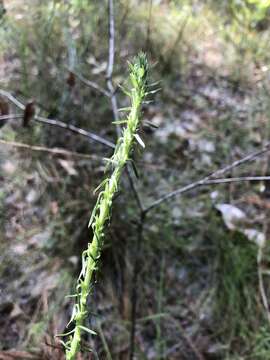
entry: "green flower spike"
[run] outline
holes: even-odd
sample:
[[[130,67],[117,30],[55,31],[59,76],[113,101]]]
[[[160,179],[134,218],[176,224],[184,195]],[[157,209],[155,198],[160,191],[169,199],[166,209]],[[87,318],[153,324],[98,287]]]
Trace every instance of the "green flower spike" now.
[[[144,99],[147,94],[146,90],[147,84],[148,64],[145,54],[141,53],[135,59],[133,63],[129,64],[130,72],[130,80],[132,87],[131,91],[126,92],[131,100],[131,105],[128,117],[125,121],[126,126],[123,130],[122,135],[118,140],[113,156],[108,161],[111,172],[110,177],[106,178],[97,189],[99,192],[98,198],[89,223],[93,231],[93,237],[92,242],[88,244],[88,248],[82,253],[82,267],[77,284],[77,300],[74,306],[71,320],[74,324],[74,328],[68,333],[69,339],[64,345],[66,350],[66,360],[74,360],[81,347],[81,340],[83,331],[94,335],[94,332],[83,325],[88,314],[87,305],[87,300],[92,288],[94,281],[93,276],[97,269],[99,260],[103,246],[104,231],[106,224],[109,219],[112,207],[112,203],[114,196],[118,189],[120,179],[123,169],[130,157],[135,139],[144,148],[144,144],[137,132],[139,126],[141,109]]]

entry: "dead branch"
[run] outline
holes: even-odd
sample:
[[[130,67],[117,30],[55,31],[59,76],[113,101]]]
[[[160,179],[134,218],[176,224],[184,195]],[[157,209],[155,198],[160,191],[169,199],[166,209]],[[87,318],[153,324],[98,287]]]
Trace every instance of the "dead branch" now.
[[[74,152],[59,148],[49,148],[41,146],[35,146],[23,143],[11,141],[7,141],[0,139],[0,144],[2,144],[8,146],[19,148],[26,150],[42,152],[47,153],[54,155],[59,155],[75,157],[86,159],[97,160],[102,160],[102,158],[96,155],[85,154],[76,152]]]
[[[22,118],[23,116],[23,114],[10,114],[8,115],[4,115],[0,116],[0,121],[3,121],[13,119]]]
[[[80,74],[74,70],[67,67],[68,71],[75,75],[83,84],[93,89],[103,95],[107,97],[110,97],[110,93],[106,90],[101,87],[100,85],[95,82],[92,81],[85,78]]]
[[[48,125],[58,127],[64,129],[88,138],[94,141],[104,145],[111,148],[115,148],[115,144],[94,133],[67,123],[54,119],[50,119],[37,115],[35,115],[33,120],[43,124],[47,124]],[[0,89],[0,94],[5,97],[11,102],[19,108],[24,111],[26,106],[22,103],[11,94],[8,92],[4,90]]]
[[[251,161],[264,154],[270,150],[270,143],[268,143],[260,150],[252,153],[239,160],[235,161],[231,164],[228,165],[213,172],[207,176],[199,180],[180,188],[173,191],[164,195],[145,208],[144,212],[147,213],[151,210],[163,203],[163,202],[194,189],[205,184],[210,180],[226,173],[239,166]],[[228,180],[225,181],[229,182]],[[249,181],[251,180],[246,180]]]
[[[208,180],[201,184],[201,186],[211,185],[218,184],[223,184],[237,182],[253,182],[264,181],[268,181],[270,180],[270,176],[246,176],[244,177],[237,177],[220,179]]]

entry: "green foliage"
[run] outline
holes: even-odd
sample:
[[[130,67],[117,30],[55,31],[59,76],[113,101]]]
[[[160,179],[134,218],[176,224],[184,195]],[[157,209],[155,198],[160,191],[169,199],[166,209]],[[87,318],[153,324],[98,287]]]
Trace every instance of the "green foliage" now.
[[[218,283],[216,297],[217,295],[217,306],[216,310],[217,318],[221,318],[217,329],[221,336],[225,336],[230,346],[237,341],[246,342],[253,330],[253,327],[256,323],[256,315],[253,317],[257,302],[256,293],[254,293],[254,287],[257,282],[257,267],[256,258],[257,250],[254,244],[249,243],[247,239],[237,232],[230,235],[220,234],[217,239],[218,243],[217,272],[217,279]]]
[[[264,338],[263,328],[267,329],[268,325],[265,316],[264,309],[258,303],[258,295],[257,254],[257,249],[256,245],[247,240],[242,234],[238,232],[226,231],[222,219],[211,210],[208,216],[209,226],[207,231],[205,240],[210,247],[207,256],[207,261],[210,260],[213,265],[213,288],[211,288],[212,294],[209,299],[213,307],[213,334],[221,344],[220,349],[222,353],[222,359],[234,360],[246,359],[261,360],[264,358],[259,356],[260,351],[267,357],[267,336]]]
[[[268,358],[270,353],[270,338],[269,325],[265,325],[267,326],[263,326],[256,332],[255,336],[254,341],[255,346],[252,353],[252,359],[259,360],[264,360]]]
[[[240,21],[249,26],[254,27],[261,21],[266,19],[269,14],[270,2],[269,0],[231,0],[230,5],[231,9],[235,17]]]

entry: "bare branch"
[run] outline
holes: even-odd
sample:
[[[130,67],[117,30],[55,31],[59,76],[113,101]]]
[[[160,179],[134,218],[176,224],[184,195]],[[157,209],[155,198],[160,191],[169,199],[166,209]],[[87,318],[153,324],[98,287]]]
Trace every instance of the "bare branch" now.
[[[266,292],[264,285],[263,276],[263,263],[262,265],[263,259],[263,255],[264,255],[263,251],[263,247],[259,247],[258,249],[257,258],[257,263],[258,267],[257,270],[259,285],[259,289],[261,297],[262,302],[265,309],[267,318],[270,323],[270,317],[269,304]]]
[[[80,74],[75,71],[74,70],[67,67],[68,71],[69,71],[77,77],[82,83],[91,88],[95,90],[101,94],[107,97],[110,97],[110,93],[104,89],[98,84],[97,83],[92,81],[85,78]]]
[[[37,115],[35,115],[34,120],[40,123],[44,124],[58,127],[86,137],[94,141],[102,144],[113,149],[116,146],[113,143],[92,132],[86,130],[64,122],[54,119],[50,119]],[[0,89],[0,94],[8,99],[15,105],[19,108],[24,111],[25,109],[25,105],[15,98],[13,95],[6,91]]]
[[[94,155],[86,154],[75,152],[74,152],[59,148],[50,148],[39,146],[35,146],[23,143],[11,141],[7,141],[0,139],[0,143],[4,145],[10,146],[27,150],[48,153],[54,155],[60,155],[69,156],[87,159],[98,160],[102,160],[102,158],[98,156]]]
[[[2,121],[18,118],[22,118],[23,116],[23,114],[10,114],[8,115],[4,115],[0,116],[0,121]]]
[[[230,164],[222,168],[215,171],[208,176],[208,178],[212,178],[215,177],[215,178],[226,173],[235,168],[240,166],[245,163],[252,161],[258,157],[264,154],[270,150],[270,142],[269,142],[265,144],[262,149],[252,153],[246,156],[241,159],[237,160]]]
[[[19,108],[24,111],[25,110],[25,106],[10,93],[4,90],[0,89],[0,94],[5,97],[11,102]]]
[[[109,49],[108,58],[107,75],[107,79],[111,79],[112,77],[113,70],[114,64],[115,42],[115,37],[114,18],[114,5],[113,0],[109,0],[108,7],[109,5]]]
[[[151,41],[150,37],[151,33],[151,28],[152,14],[153,0],[149,0],[149,4],[148,21],[147,31],[146,40],[146,46],[145,44],[146,51],[149,49],[150,45],[150,41]]]
[[[201,186],[218,184],[223,184],[237,182],[253,182],[266,181],[270,181],[270,176],[248,176],[244,177],[237,177],[220,179],[208,180],[198,186]]]
[[[114,16],[114,5],[113,0],[109,0],[108,4],[109,10],[109,41],[108,58],[108,62],[106,75],[107,79],[107,86],[110,96],[111,103],[113,114],[114,120],[117,121],[118,119],[118,108],[116,96],[114,87],[112,81],[112,77],[114,65],[115,42]],[[117,126],[117,135],[120,136],[121,132],[121,130],[119,126]]]
[[[105,139],[96,134],[75,126],[58,120],[45,118],[40,116],[35,116],[34,120],[41,123],[62,128],[86,137],[94,141],[104,145],[111,148],[115,148],[115,144],[114,144],[108,140]]]
[[[143,234],[146,216],[142,210],[140,220],[137,227],[137,237],[135,245],[135,249],[134,253],[135,255],[132,280],[131,299],[132,304],[131,305],[131,318],[130,341],[130,351],[129,360],[133,360],[135,347],[135,337],[137,317],[137,311],[138,291],[138,287],[139,275],[141,267],[142,246],[143,242]]]
[[[262,155],[270,150],[270,143],[267,143],[262,149],[256,152],[250,154],[241,159],[236,161],[231,164],[217,170],[213,172],[207,176],[197,181],[175,190],[171,192],[166,194],[160,198],[156,200],[144,210],[146,214],[147,213],[154,208],[158,206],[164,202],[172,198],[192,190],[198,187],[208,183],[207,182],[213,178],[217,178],[218,176],[222,175],[243,164],[252,161],[256,158]],[[247,181],[252,181],[251,179]],[[228,182],[230,181],[225,180]]]

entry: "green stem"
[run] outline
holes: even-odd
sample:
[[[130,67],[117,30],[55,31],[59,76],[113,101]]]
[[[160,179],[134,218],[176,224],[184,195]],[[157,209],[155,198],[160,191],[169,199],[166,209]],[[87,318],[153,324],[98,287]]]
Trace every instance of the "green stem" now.
[[[131,107],[129,115],[126,121],[126,126],[120,139],[119,139],[113,155],[109,161],[113,169],[110,177],[105,182],[104,188],[99,194],[98,199],[91,218],[90,222],[93,232],[93,238],[87,249],[83,254],[83,267],[78,282],[77,289],[78,293],[77,298],[77,302],[74,307],[72,318],[75,324],[73,335],[66,344],[66,360],[74,360],[80,349],[82,331],[88,330],[84,326],[84,322],[88,314],[87,307],[87,300],[90,293],[94,274],[97,269],[97,263],[102,251],[104,232],[106,223],[110,216],[113,198],[117,191],[123,169],[130,157],[134,140],[139,137],[136,133],[138,129],[140,118],[140,112],[143,101],[146,94],[146,79],[148,67],[146,58],[144,54],[139,54],[132,65],[130,63],[130,79],[133,86],[129,94],[131,101]]]

